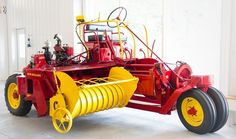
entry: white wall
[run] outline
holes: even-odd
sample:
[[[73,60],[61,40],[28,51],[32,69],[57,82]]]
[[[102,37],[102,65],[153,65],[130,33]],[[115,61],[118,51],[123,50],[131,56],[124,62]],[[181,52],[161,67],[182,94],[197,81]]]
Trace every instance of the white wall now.
[[[15,34],[17,28],[25,28],[26,32],[26,37],[31,38],[32,42],[32,47],[27,49],[27,61],[29,61],[31,55],[37,52],[42,50],[41,48],[46,40],[51,41],[53,45],[55,42],[53,39],[54,34],[58,33],[63,36],[63,43],[66,43],[70,45],[74,45],[74,36],[73,19],[74,21],[73,12],[73,0],[7,0],[8,14],[8,33],[9,55],[9,62],[11,63],[9,67],[10,69],[10,74],[16,71],[16,45]]]
[[[84,47],[78,42],[80,42],[76,34],[75,33],[75,28],[77,24],[76,17],[77,16],[83,15],[83,10],[84,4],[83,0],[72,0],[74,1],[73,6],[74,13],[73,14],[73,22],[74,20],[73,24],[74,40],[74,53],[79,53],[83,51],[84,49]]]
[[[236,1],[234,0],[232,0],[232,5],[231,26],[231,42],[229,50],[229,94],[232,95],[236,96],[236,84],[235,86],[236,78],[236,59],[235,61],[236,57],[236,38],[235,40],[236,36]]]
[[[221,56],[221,73],[222,87],[227,93],[228,91],[228,95],[235,96],[236,96],[236,88],[235,84],[236,80],[236,61],[235,63],[236,55],[236,39],[235,41],[236,35],[236,1],[234,0],[224,0],[222,4],[222,9],[223,7],[222,14],[222,47],[221,51],[222,55]],[[230,113],[230,117],[229,122],[231,124],[236,124],[236,113],[235,109],[236,105],[236,100],[229,100],[230,108],[231,110],[235,110]]]
[[[165,0],[164,9],[164,59],[170,62],[174,62],[177,60],[181,60],[187,62],[192,68],[194,74],[207,74],[214,75],[214,86],[218,88],[219,86],[220,65],[221,31],[221,0],[180,0],[176,1],[170,0]]]
[[[0,0],[0,80],[5,80],[7,78],[8,72],[8,63],[7,46],[7,32],[6,27],[7,29],[7,24],[6,24],[7,19],[6,14],[2,11],[4,10],[3,7],[6,6],[6,5],[4,0]]]
[[[226,94],[229,94],[229,77],[230,79],[229,72],[230,58],[231,32],[231,28],[232,10],[232,0],[223,0],[222,3],[222,11],[221,28],[221,59],[220,76],[220,87],[223,92],[226,92]]]

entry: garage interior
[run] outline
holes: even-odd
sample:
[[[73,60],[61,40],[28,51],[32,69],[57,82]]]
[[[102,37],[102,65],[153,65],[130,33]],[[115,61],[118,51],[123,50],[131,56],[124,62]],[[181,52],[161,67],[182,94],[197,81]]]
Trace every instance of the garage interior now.
[[[205,138],[220,139],[224,138],[229,139],[236,138],[236,87],[233,82],[236,80],[236,64],[234,60],[236,56],[236,40],[234,39],[236,35],[236,2],[232,0],[155,0],[144,1],[138,0],[61,0],[0,0],[0,93],[0,113],[1,117],[0,124],[0,138],[6,139],[23,138],[132,138]],[[31,60],[31,56],[35,54],[43,51],[42,47],[45,46],[45,41],[53,47],[56,42],[53,38],[56,33],[62,36],[62,43],[74,47],[74,53],[82,53],[84,49],[77,36],[75,29],[77,24],[76,17],[80,15],[84,16],[86,21],[95,20],[98,18],[106,20],[111,11],[120,6],[125,7],[127,11],[127,16],[126,21],[137,34],[145,34],[143,27],[144,24],[148,32],[149,39],[148,43],[150,48],[154,42],[154,50],[165,62],[174,63],[179,60],[187,62],[191,66],[194,75],[209,75],[214,78],[213,86],[221,91],[227,99],[229,107],[229,117],[224,127],[216,132],[199,135],[188,131],[184,126],[179,119],[177,111],[173,111],[170,116],[126,107],[122,108],[116,108],[79,117],[73,120],[73,125],[70,131],[65,134],[61,134],[55,131],[50,116],[40,117],[37,116],[37,111],[32,105],[32,109],[26,116],[22,117],[15,116],[9,113],[5,103],[4,93],[5,84],[8,77],[15,73],[22,73],[23,68],[26,67]],[[144,53],[137,50],[137,57],[142,58]]]

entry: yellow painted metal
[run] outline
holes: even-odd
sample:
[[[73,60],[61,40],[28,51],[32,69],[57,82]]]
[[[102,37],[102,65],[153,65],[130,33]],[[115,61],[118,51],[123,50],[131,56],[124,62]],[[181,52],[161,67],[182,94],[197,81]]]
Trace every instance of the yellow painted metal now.
[[[120,45],[121,53],[121,58],[123,59],[124,58],[124,54],[122,40],[121,39],[120,28],[119,24],[120,24],[117,19],[116,22],[118,33],[118,37]]]
[[[88,91],[90,94],[92,98],[92,104],[93,102],[92,107],[92,108],[90,112],[92,112],[90,113],[96,112],[96,111],[98,107],[98,99],[97,95],[94,91],[93,89],[89,88]]]
[[[104,110],[116,107],[123,107],[127,105],[130,99],[137,87],[138,79],[131,74],[123,68],[119,67],[113,67],[110,71],[108,77],[100,78],[94,78],[75,81],[67,74],[63,72],[55,72],[56,77],[59,79],[60,83],[59,90],[58,88],[57,94],[50,99],[50,116],[55,119],[55,114],[60,107],[61,109],[61,113],[63,113],[64,109],[69,110],[64,113],[71,114],[72,119],[76,117]],[[58,126],[54,122],[55,129],[60,132],[65,132],[59,130]]]
[[[118,33],[118,37],[120,45],[121,52],[121,56],[122,60],[124,57],[123,44],[122,43],[120,29],[120,24],[119,26],[120,22],[120,21],[116,19],[110,20],[100,20],[98,17],[98,20],[94,21],[90,21],[81,23],[80,25],[93,24],[104,23],[108,22],[112,23],[112,22],[116,24]]]
[[[54,66],[53,73],[54,79],[56,86],[57,91],[62,91],[59,89],[59,87],[57,79],[55,67]],[[61,93],[62,92],[60,92],[60,93]]]
[[[97,88],[90,88],[93,89],[96,95],[97,99],[97,104],[98,104],[97,108],[95,112],[96,112],[102,109],[104,101],[103,102],[103,97],[101,91]]]
[[[60,133],[66,133],[71,129],[72,125],[72,117],[70,112],[65,108],[57,108],[52,117],[52,122],[54,126],[54,127],[56,130],[57,131]]]
[[[133,53],[132,57],[135,58],[136,58],[136,43],[135,38],[132,32],[131,34],[133,41]]]
[[[85,96],[86,96],[86,101],[87,99],[86,103],[87,101],[86,105],[87,103],[87,108],[85,113],[87,114],[91,112],[92,107],[93,103],[92,100],[92,96],[91,96],[89,91],[86,89],[84,89],[82,90]]]
[[[117,105],[119,100],[119,96],[117,92],[113,86],[105,86],[110,89],[108,90],[113,93],[111,93],[113,97],[113,102],[111,108],[116,106]]]
[[[83,91],[79,92],[79,97],[80,95],[79,100],[81,103],[80,104],[82,105],[76,105],[75,109],[74,107],[74,112],[72,112],[73,116],[73,118],[77,116],[85,115],[87,110],[87,104],[88,106],[87,101],[87,99]],[[81,107],[81,111],[78,115],[77,113],[77,110],[80,106]],[[77,102],[78,104],[78,101]]]
[[[84,24],[80,25],[79,26],[79,34],[82,40],[86,39],[84,38],[82,30],[83,30],[84,26]],[[86,45],[86,47],[87,47],[87,46]],[[87,49],[86,48],[86,50],[87,50]]]
[[[85,17],[82,15],[78,15],[80,16],[76,16],[76,21],[79,22],[85,22]]]
[[[65,102],[64,97],[61,93],[57,93],[55,96],[50,99],[50,111],[49,112],[50,116],[54,116],[52,115],[54,114],[56,109],[61,108],[66,108],[66,106]]]
[[[116,85],[111,85],[115,88],[116,92],[118,92],[120,93],[117,93],[118,97],[118,105],[117,103],[118,107],[122,107],[123,101],[123,97],[124,99],[123,94],[123,93],[121,89]]]
[[[101,91],[103,98],[103,105],[102,110],[105,110],[106,109],[108,105],[108,100],[109,102],[107,92],[104,90],[102,86],[100,86],[97,88]]]
[[[18,94],[18,90],[17,85],[16,83],[11,83],[8,87],[7,96],[9,104],[11,107],[11,108],[16,109],[20,106],[20,99],[21,99],[19,94]],[[17,93],[15,95],[19,95],[17,96],[19,97],[15,97],[14,98],[14,93]]]
[[[73,117],[74,106],[75,107],[77,102],[80,97],[80,93],[79,92],[81,91],[74,82],[74,80],[69,76],[65,73],[61,72],[57,72],[55,73],[57,78],[58,78],[60,82],[60,86],[57,92],[58,93],[62,93],[63,95],[67,106],[67,108],[72,114]],[[53,98],[52,96],[51,100]],[[68,101],[65,100],[70,100]]]
[[[127,24],[123,22],[123,25],[119,25],[120,23],[120,21],[116,19],[110,20],[100,20],[100,18],[96,19],[98,20],[89,21],[81,23],[81,25],[92,24],[106,23],[107,22],[112,23],[112,22],[116,24],[117,25],[118,37],[120,45],[121,51],[121,58],[123,59],[124,57],[123,46],[121,38],[121,33],[120,33],[121,28],[124,28],[129,31],[132,37],[134,46],[133,47],[133,57],[136,58],[136,43],[135,38],[132,32],[128,29],[127,28],[128,25]],[[149,46],[149,40],[148,33],[147,29],[145,25],[143,25],[145,33],[146,43],[147,47]],[[147,55],[146,53],[147,57],[151,56],[149,54],[149,49],[147,48]]]
[[[197,99],[190,97],[188,97],[184,99],[181,105],[181,108],[182,114],[187,123],[191,125],[192,126],[196,127],[201,125],[204,119],[204,114],[203,109],[201,105],[198,100],[195,100]],[[194,114],[187,112],[190,110],[192,109],[196,112]]]
[[[84,39],[84,35],[83,37],[82,33],[83,35],[82,30],[84,26],[84,24],[79,24],[79,32],[80,33],[76,33],[78,37],[80,37],[83,41]],[[84,43],[83,47],[84,46],[86,50],[85,50],[87,53],[87,57],[89,60],[90,56],[89,51],[88,45],[87,47]],[[75,31],[77,32],[77,30]]]
[[[95,20],[91,21],[89,21],[82,23],[85,24],[91,24],[104,23],[108,22],[113,23],[111,22],[115,23],[119,20],[115,19],[113,20],[97,20],[93,21]]]
[[[102,86],[106,92],[107,94],[108,99],[108,103],[106,108],[109,109],[112,107],[113,103],[112,99],[113,100],[114,100],[113,96],[113,92],[112,94],[110,90],[108,87],[109,86]]]
[[[133,33],[128,30],[127,28],[128,24],[127,26],[124,22],[125,25],[124,26],[120,26],[120,27],[125,29],[129,31],[131,35],[133,42],[133,48],[132,51],[133,49],[133,53],[132,57],[135,58],[136,58],[136,41]]]
[[[119,67],[114,67],[110,70],[109,75],[109,76],[108,80],[111,81],[113,80],[114,82],[118,82],[120,83],[115,85],[119,85],[122,89],[125,89],[125,92],[127,96],[127,99],[131,99],[130,98],[133,94],[137,87],[138,79],[139,78],[136,78],[128,71],[123,68]]]
[[[146,41],[146,46],[149,47],[148,40],[149,42],[148,37],[148,33],[147,29],[145,25],[143,25],[145,31]],[[151,56],[149,54],[149,49],[147,47],[147,55],[146,53],[147,57]]]

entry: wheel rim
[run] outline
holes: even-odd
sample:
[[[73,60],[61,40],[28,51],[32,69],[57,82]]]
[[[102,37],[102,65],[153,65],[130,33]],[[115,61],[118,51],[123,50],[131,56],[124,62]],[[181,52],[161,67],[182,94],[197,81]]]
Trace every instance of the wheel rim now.
[[[57,132],[58,131],[60,133],[66,133],[71,129],[72,125],[72,118],[71,114],[67,109],[63,108],[58,108],[54,113],[52,119],[53,125]]]
[[[181,108],[183,116],[187,123],[191,125],[192,126],[196,127],[201,125],[204,119],[204,114],[203,109],[201,105],[198,100],[195,100],[197,99],[190,97],[188,97],[184,99],[182,103]]]
[[[9,104],[13,109],[17,109],[19,107],[20,103],[20,98],[21,100],[19,93],[18,95],[18,91],[17,84],[15,83],[11,83],[8,88],[8,96],[7,94]]]

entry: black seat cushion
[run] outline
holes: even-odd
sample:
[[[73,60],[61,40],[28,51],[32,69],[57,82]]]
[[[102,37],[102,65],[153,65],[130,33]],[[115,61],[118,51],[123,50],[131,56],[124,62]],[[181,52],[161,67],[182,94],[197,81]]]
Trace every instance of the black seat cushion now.
[[[99,38],[99,41],[104,41],[105,39],[103,35],[90,35],[89,37],[88,35],[88,40],[89,42],[94,41],[98,41]]]
[[[86,25],[85,29],[88,31],[112,31],[112,27],[111,29],[110,27],[106,25],[102,25],[88,24],[90,25]]]

